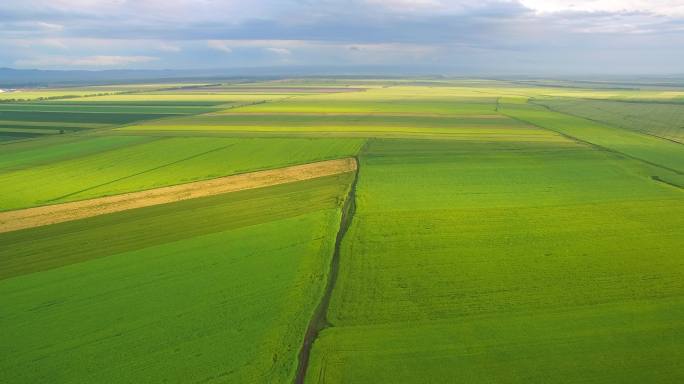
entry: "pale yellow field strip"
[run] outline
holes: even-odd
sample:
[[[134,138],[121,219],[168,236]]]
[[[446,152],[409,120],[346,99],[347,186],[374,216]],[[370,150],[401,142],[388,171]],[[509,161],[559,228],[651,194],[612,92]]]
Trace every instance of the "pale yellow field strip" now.
[[[353,157],[305,164],[269,170],[258,171],[213,179],[99,198],[4,212],[0,212],[0,233],[64,222],[127,210],[209,196],[312,179],[355,171],[358,165]]]

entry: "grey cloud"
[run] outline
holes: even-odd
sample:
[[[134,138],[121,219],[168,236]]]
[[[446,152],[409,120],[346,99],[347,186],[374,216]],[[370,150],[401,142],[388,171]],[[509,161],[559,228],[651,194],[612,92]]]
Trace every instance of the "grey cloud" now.
[[[122,0],[118,1],[72,0],[4,0],[0,6],[0,47],[15,47],[0,60],[0,65],[50,63],[40,58],[51,57],[60,44],[69,49],[73,59],[54,58],[57,65],[100,63],[125,66],[213,67],[243,65],[271,65],[279,57],[287,57],[287,63],[335,64],[382,63],[389,64],[404,60],[419,65],[437,65],[441,68],[488,68],[501,71],[503,65],[519,71],[556,68],[560,71],[593,69],[585,62],[592,59],[601,65],[623,65],[633,70],[641,66],[644,71],[674,69],[675,63],[661,63],[657,60],[684,59],[684,23],[681,18],[642,12],[588,12],[566,11],[549,14],[539,14],[515,1],[499,0],[467,1],[351,0],[264,0],[247,2],[207,0]],[[158,56],[160,60],[130,60],[113,58]],[[61,41],[53,44],[17,44],[32,40]],[[84,39],[103,42],[99,46],[84,43]],[[283,43],[267,45],[263,41],[279,41]],[[81,60],[77,58],[99,57],[99,60]]]

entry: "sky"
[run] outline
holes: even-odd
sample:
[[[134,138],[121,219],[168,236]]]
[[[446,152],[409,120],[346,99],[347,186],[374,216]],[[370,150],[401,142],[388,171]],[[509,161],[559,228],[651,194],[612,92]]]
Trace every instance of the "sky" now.
[[[343,73],[347,67],[398,67],[445,74],[684,74],[684,0],[266,0],[0,0],[0,67],[52,69],[201,69],[314,66],[335,68]]]

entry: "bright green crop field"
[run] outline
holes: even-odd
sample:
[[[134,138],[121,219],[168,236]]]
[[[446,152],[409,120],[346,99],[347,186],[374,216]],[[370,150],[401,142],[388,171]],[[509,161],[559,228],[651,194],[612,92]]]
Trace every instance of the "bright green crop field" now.
[[[608,124],[657,136],[679,142],[684,144],[684,104],[670,101],[622,101],[600,100],[564,99],[547,99],[539,102],[542,104],[560,112],[574,115],[598,121]]]
[[[187,114],[208,112],[215,109],[207,106],[179,106],[175,105],[155,106],[146,106],[107,104],[109,105],[91,104],[87,103],[79,104],[73,102],[69,104],[32,103],[0,103],[0,127],[5,133],[0,135],[10,136],[14,133],[34,133],[38,135],[48,133],[60,133],[71,132],[89,129],[112,127],[147,120],[165,118]]]
[[[667,382],[684,375],[673,355],[684,340],[677,332],[683,325],[681,229],[684,224],[684,204],[680,190],[647,179],[640,164],[568,140],[545,143],[485,143],[390,141],[373,141],[363,156],[357,193],[357,212],[343,247],[341,268],[328,317],[333,326],[323,331],[316,345],[309,378],[313,382],[444,382],[456,377],[468,382],[578,382],[590,372],[600,373],[605,382],[645,382],[660,377]],[[639,358],[659,363],[646,370],[643,362],[628,364],[634,352],[629,345],[639,345]]]
[[[300,339],[323,288],[339,218],[339,208],[349,186],[350,174],[341,176],[142,209],[0,235],[0,295],[2,301],[0,323],[4,336],[1,345],[0,376],[3,382],[265,382],[287,382],[293,373]]]
[[[145,84],[53,89],[55,98],[0,103],[0,217],[23,209],[103,197],[318,161],[356,157],[358,171],[136,209],[0,234],[0,383],[310,383],[314,384],[419,383],[684,383],[684,164],[682,89],[654,84],[628,89],[552,80],[306,78],[231,83]]]
[[[259,170],[352,156],[359,150],[364,141],[357,139],[337,139],[219,138],[153,138],[137,136],[87,137],[79,142],[60,143],[23,150],[6,157],[4,164],[0,155],[0,211],[118,194],[178,184]]]

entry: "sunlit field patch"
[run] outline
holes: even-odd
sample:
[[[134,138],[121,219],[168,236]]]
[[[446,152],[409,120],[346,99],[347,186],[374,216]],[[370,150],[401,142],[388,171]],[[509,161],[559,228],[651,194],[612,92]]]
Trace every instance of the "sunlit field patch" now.
[[[111,196],[332,159],[357,157],[359,171],[237,192],[188,199],[0,234],[0,326],[8,336],[0,348],[0,382],[131,382],[416,383],[672,383],[683,382],[684,268],[680,254],[684,246],[684,151],[680,140],[682,91],[651,86],[641,90],[600,83],[537,80],[304,78],[267,81],[101,87],[102,95],[0,104],[0,212]],[[93,92],[93,86],[71,92]]]

